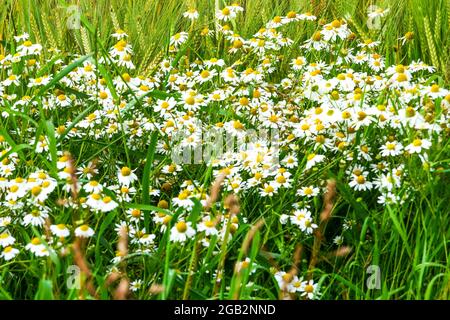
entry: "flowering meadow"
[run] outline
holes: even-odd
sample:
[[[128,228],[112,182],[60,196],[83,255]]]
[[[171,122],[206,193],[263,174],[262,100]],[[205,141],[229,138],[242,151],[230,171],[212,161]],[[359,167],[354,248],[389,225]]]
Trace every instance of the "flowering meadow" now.
[[[201,10],[194,3],[181,3],[159,51],[150,58],[144,49],[146,33],[158,33],[153,29],[142,29],[143,38],[132,39],[133,24],[112,10],[111,27],[100,30],[91,15],[79,10],[75,22],[81,45],[66,51],[56,40],[42,36],[53,29],[45,21],[41,30],[35,13],[0,39],[0,299],[446,299],[450,297],[449,139],[450,135],[450,94],[445,67],[449,47],[435,48],[444,42],[431,41],[415,26],[395,39],[396,48],[386,44],[393,31],[384,29],[395,9],[386,5],[364,14],[364,21],[380,22],[380,26],[357,24],[351,15],[331,16],[329,7],[278,8],[250,32],[245,19],[250,4],[216,1]],[[440,20],[431,20],[434,32],[450,12],[439,8]],[[2,14],[13,21],[12,10]]]

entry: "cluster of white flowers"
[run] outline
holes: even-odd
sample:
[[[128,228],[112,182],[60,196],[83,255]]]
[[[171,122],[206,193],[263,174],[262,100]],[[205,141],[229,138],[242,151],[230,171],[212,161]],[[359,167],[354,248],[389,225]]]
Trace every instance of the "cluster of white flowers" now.
[[[116,42],[104,57],[87,59],[60,80],[58,88],[36,96],[66,65],[61,60],[51,61],[44,75],[35,57],[41,54],[42,46],[31,42],[27,34],[17,37],[16,54],[0,55],[0,88],[3,125],[10,126],[8,135],[0,133],[0,235],[1,257],[9,261],[20,253],[20,246],[37,257],[49,256],[49,250],[64,247],[71,236],[89,238],[98,232],[88,225],[99,226],[98,217],[113,210],[124,212],[116,222],[116,232],[126,229],[130,238],[131,252],[146,252],[155,248],[162,233],[169,232],[169,240],[181,246],[197,239],[206,247],[230,240],[241,225],[248,223],[243,214],[234,215],[218,203],[213,213],[201,210],[196,219],[190,219],[196,203],[206,206],[208,186],[186,174],[182,165],[173,162],[171,157],[177,148],[199,148],[209,143],[203,139],[204,129],[221,129],[236,138],[245,139],[249,129],[277,130],[278,134],[271,140],[263,137],[207,160],[203,167],[211,167],[213,177],[224,176],[223,192],[256,198],[263,206],[282,194],[286,212],[279,212],[282,227],[307,239],[313,236],[318,210],[315,200],[323,194],[323,182],[317,173],[325,170],[346,172],[342,179],[357,195],[376,194],[380,205],[405,202],[412,193],[407,163],[414,160],[432,167],[429,152],[448,136],[450,93],[441,83],[425,81],[433,69],[419,61],[406,65],[385,66],[386,60],[376,52],[378,42],[356,40],[345,20],[335,20],[324,25],[294,52],[302,52],[297,57],[281,57],[284,48],[294,46],[294,42],[282,34],[282,26],[299,21],[315,24],[316,16],[291,12],[284,16],[276,16],[248,40],[227,24],[240,15],[244,8],[232,4],[216,12],[219,34],[223,36],[226,57],[206,56],[201,60],[179,59],[176,54],[187,42],[191,34],[181,31],[171,36],[169,53],[150,76],[133,75],[132,47],[124,30],[117,30],[112,36]],[[275,275],[280,287],[311,299],[319,297],[317,284],[281,272]],[[151,179],[144,191],[143,158],[154,133],[158,134]],[[51,115],[53,126],[48,130],[37,124],[40,114]],[[134,205],[149,196],[154,205],[154,211]],[[34,226],[43,232],[47,222],[51,235],[31,237]],[[108,154],[108,146],[121,144],[126,154]],[[15,230],[18,223],[29,231],[31,241],[27,241]],[[66,212],[82,211],[80,222],[68,221]],[[192,8],[183,15],[195,23],[199,13]],[[113,73],[112,82],[103,78],[99,65]],[[31,157],[26,149],[16,149],[17,140],[34,150]],[[214,33],[205,28],[199,36],[210,37]],[[136,291],[141,285],[138,279],[133,285]],[[111,258],[115,264],[124,257]],[[19,74],[16,65],[25,66]],[[341,237],[334,242],[342,244]],[[18,120],[17,114],[26,115]]]

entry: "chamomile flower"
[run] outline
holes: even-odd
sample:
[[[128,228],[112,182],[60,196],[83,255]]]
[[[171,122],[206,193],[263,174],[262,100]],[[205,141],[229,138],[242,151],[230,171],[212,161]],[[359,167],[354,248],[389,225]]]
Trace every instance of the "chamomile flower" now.
[[[369,18],[385,17],[388,13],[391,10],[388,8],[376,8],[375,10],[371,11],[368,15]]]
[[[279,271],[274,274],[275,279],[277,282],[279,289],[285,292],[290,292],[292,293],[296,291],[296,287],[293,286],[293,283],[297,280],[296,276],[290,273],[283,271]]]
[[[270,197],[276,194],[277,192],[277,187],[276,183],[272,182],[270,183],[265,183],[261,189],[260,188],[260,192],[261,196],[270,196]]]
[[[339,246],[343,244],[344,239],[343,236],[339,235],[334,238],[333,239],[333,243]]]
[[[180,32],[178,33],[177,33],[170,38],[170,44],[175,46],[176,47],[177,47],[184,43],[188,38],[188,33],[186,32]]]
[[[216,235],[218,234],[218,230],[217,230],[215,221],[212,220],[211,217],[207,217],[209,216],[202,218],[202,222],[197,225],[197,228],[198,232],[205,232],[206,237],[207,236],[211,236]]]
[[[401,143],[394,141],[387,141],[385,144],[380,147],[381,153],[380,153],[383,157],[392,156],[396,156],[402,153],[403,147]]]
[[[26,245],[25,248],[38,257],[42,257],[49,256],[49,252],[47,248],[42,242],[40,238],[36,237],[32,239],[31,242]]]
[[[353,175],[353,179],[351,180],[349,184],[350,186],[351,187],[358,191],[362,191],[371,189],[373,186],[372,182],[368,181],[367,178],[366,174],[360,174],[358,175]]]
[[[33,208],[30,213],[26,214],[23,219],[23,225],[26,226],[31,225],[36,227],[39,226],[39,227],[44,225],[45,221],[48,217],[48,214],[47,209],[41,208]]]
[[[297,195],[302,196],[304,196],[310,198],[317,196],[319,193],[319,188],[312,186],[301,187],[297,192]]]
[[[41,52],[42,48],[43,47],[39,44],[34,44],[29,40],[25,40],[22,44],[17,47],[17,50],[20,54],[25,56],[26,55],[38,54]]]
[[[125,31],[121,29],[117,29],[112,35],[112,37],[118,40],[124,39],[128,37],[128,36]]]
[[[92,180],[90,181],[84,185],[83,184],[83,188],[86,192],[91,193],[101,193],[101,192],[103,189],[103,185],[99,183],[99,182],[95,180]]]
[[[307,160],[305,168],[305,170],[308,170],[315,166],[317,164],[324,161],[326,156],[313,153],[309,153],[306,158]]]
[[[235,18],[236,16],[237,15],[235,10],[233,10],[233,8],[229,6],[226,7],[222,9],[216,10],[216,18],[221,21],[228,21]]]
[[[170,241],[183,243],[187,241],[188,239],[193,237],[196,233],[195,229],[192,227],[192,223],[190,222],[186,222],[182,220],[180,220],[171,228],[170,233]]]
[[[416,153],[420,153],[424,150],[429,149],[431,146],[431,142],[426,139],[415,138],[414,141],[405,147],[405,150],[411,154]]]
[[[307,281],[303,281],[300,289],[301,295],[311,300],[316,299],[318,299],[320,296],[319,287],[317,283],[314,283],[315,282],[312,280]]]
[[[75,235],[76,237],[85,238],[89,238],[93,236],[95,231],[86,224],[80,226],[75,229]]]
[[[191,20],[195,20],[198,19],[199,15],[198,11],[194,8],[192,8],[187,11],[183,13],[183,17],[187,18]]]
[[[105,196],[99,201],[99,205],[98,209],[102,212],[108,212],[113,210],[118,207],[118,203],[113,200],[110,196]]]
[[[118,170],[118,178],[119,182],[121,185],[128,186],[138,179],[138,178],[134,172],[136,170],[131,170],[130,168],[125,166]]]
[[[144,215],[142,211],[138,209],[128,209],[127,212],[128,218],[129,216],[130,221],[134,222],[138,222],[144,220]]]
[[[175,99],[172,97],[171,97],[166,100],[158,100],[156,105],[154,107],[154,111],[157,112],[159,112],[163,117],[166,113],[170,113],[170,111],[175,107],[177,103]]]
[[[8,246],[4,248],[0,254],[0,258],[2,258],[7,261],[9,261],[13,259],[19,254],[19,250],[10,246]]]
[[[65,238],[69,236],[70,236],[70,232],[66,225],[64,224],[58,224],[56,225],[51,225],[50,228],[52,234],[60,238]]]
[[[0,234],[0,246],[5,247],[12,245],[15,243],[15,239],[9,232],[5,231],[1,233]]]
[[[130,283],[130,290],[133,292],[135,292],[141,289],[142,289],[143,283],[143,281],[139,279],[137,280],[135,280]]]

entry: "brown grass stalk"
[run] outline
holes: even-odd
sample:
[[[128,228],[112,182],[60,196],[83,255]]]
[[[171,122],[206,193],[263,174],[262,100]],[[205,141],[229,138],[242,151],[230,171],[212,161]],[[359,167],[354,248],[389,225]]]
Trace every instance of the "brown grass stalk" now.
[[[308,275],[310,279],[312,277],[312,273],[317,263],[319,258],[320,248],[322,243],[324,239],[324,233],[328,222],[331,217],[334,205],[333,201],[336,194],[336,182],[333,180],[329,180],[327,184],[327,191],[324,197],[324,208],[320,216],[320,222],[319,226],[314,233],[314,242],[312,252],[308,269]]]

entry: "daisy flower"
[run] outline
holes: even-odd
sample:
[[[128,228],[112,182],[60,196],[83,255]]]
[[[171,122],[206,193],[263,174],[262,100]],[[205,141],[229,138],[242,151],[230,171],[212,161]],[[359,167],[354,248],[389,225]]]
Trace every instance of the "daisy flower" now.
[[[117,29],[112,35],[112,37],[118,40],[120,40],[128,37],[128,36],[125,31],[121,29]]]
[[[108,212],[114,210],[118,205],[111,197],[107,196],[103,197],[100,203],[99,210],[102,212]]]
[[[171,228],[170,233],[170,241],[184,243],[187,239],[191,238],[196,234],[195,230],[192,226],[192,222],[186,222],[182,220],[180,220]]]
[[[138,178],[134,172],[136,170],[131,170],[130,168],[125,166],[118,170],[118,179],[120,184],[126,186],[128,186],[132,183],[138,179]]]
[[[195,20],[199,17],[199,13],[198,12],[195,8],[192,8],[183,13],[183,17],[187,18],[193,21],[194,20]]]
[[[49,256],[49,252],[45,245],[41,242],[40,238],[36,237],[32,239],[30,243],[27,244],[25,248],[38,257],[40,257]]]
[[[15,238],[10,235],[9,232],[4,232],[0,234],[0,246],[5,247],[9,246],[15,243]]]
[[[207,236],[211,236],[216,235],[218,234],[218,230],[216,229],[216,225],[214,221],[209,217],[204,217],[202,221],[202,222],[197,225],[197,230],[200,232],[205,232],[206,237]]]
[[[159,112],[161,115],[165,115],[165,114],[170,112],[176,105],[177,104],[176,100],[172,97],[168,98],[170,99],[164,100],[158,100],[156,106],[154,106],[154,110],[155,112]]]
[[[410,154],[417,153],[421,153],[423,149],[429,149],[431,145],[431,142],[425,139],[421,139],[417,138],[412,143],[405,147],[405,150],[409,152]]]
[[[385,17],[390,10],[389,8],[384,8],[386,9],[380,8],[376,8],[376,9],[369,13],[368,16],[370,18]]]
[[[399,143],[395,141],[389,141],[384,144],[384,145],[380,147],[381,153],[380,153],[383,157],[392,156],[397,156],[397,155],[401,154],[402,150],[403,150],[403,146]]]
[[[220,10],[216,10],[216,18],[221,21],[228,21],[235,18],[237,14],[236,15],[236,11],[231,8],[233,7],[228,6]]]
[[[312,186],[306,186],[308,187],[303,187],[297,191],[297,195],[302,196],[304,196],[310,198],[317,196],[319,193],[319,188]]]
[[[304,281],[301,286],[300,290],[302,298],[303,297],[305,297],[311,300],[314,299],[318,299],[320,295],[318,284],[313,281],[314,280],[310,280],[308,281]]]
[[[93,236],[94,234],[94,230],[87,225],[85,224],[75,229],[75,236],[82,238],[88,238]]]
[[[309,154],[308,154],[306,158],[307,158],[307,162],[305,168],[305,170],[308,170],[315,166],[317,164],[323,161],[324,161],[325,157],[324,155],[320,155],[313,153]]]
[[[65,224],[59,224],[57,225],[51,225],[50,228],[52,234],[60,238],[65,238],[69,236],[70,235],[70,231],[69,230]]]
[[[143,284],[142,280],[138,279],[139,280],[132,281],[130,284],[130,290],[133,292],[135,292],[141,289]]]
[[[353,175],[353,178],[351,182],[349,183],[350,187],[351,187],[358,191],[362,191],[371,189],[373,185],[372,182],[371,182],[366,179],[366,175],[362,174],[358,175]]]
[[[177,47],[185,42],[188,38],[188,33],[186,32],[179,32],[181,33],[177,33],[170,38],[170,44],[175,46],[176,47]]]
[[[4,248],[0,255],[0,258],[2,258],[6,260],[7,261],[11,260],[16,257],[19,253],[19,250],[10,246],[8,246]]]

